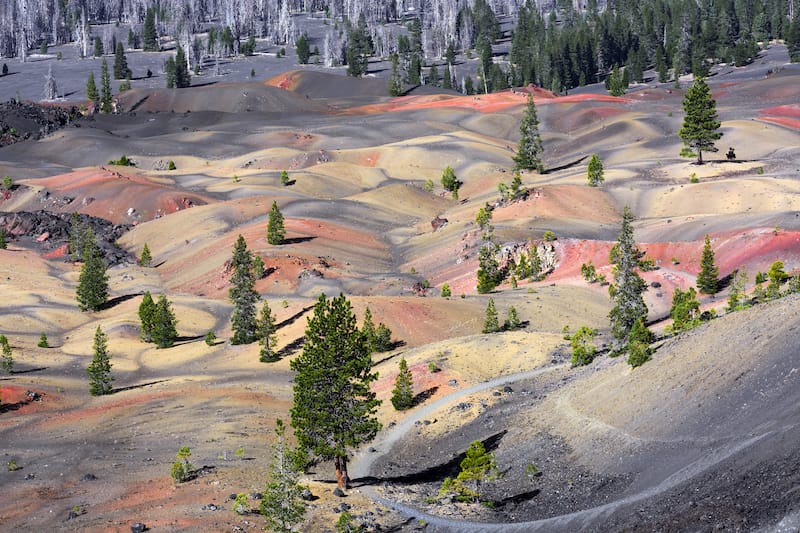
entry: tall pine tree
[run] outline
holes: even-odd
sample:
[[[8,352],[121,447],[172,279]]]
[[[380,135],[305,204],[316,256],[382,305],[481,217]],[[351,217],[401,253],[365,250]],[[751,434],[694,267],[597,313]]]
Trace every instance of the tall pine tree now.
[[[125,79],[133,74],[128,67],[127,60],[122,42],[118,42],[115,51],[115,59],[113,69],[115,79]]]
[[[396,410],[405,410],[412,407],[414,398],[413,391],[413,377],[409,369],[405,358],[401,357],[399,364],[399,372],[395,382],[395,386],[392,392],[391,403]]]
[[[283,216],[275,201],[274,200],[268,217],[267,238],[268,243],[272,245],[281,245],[285,237],[285,229]]]
[[[718,276],[718,268],[715,264],[715,258],[710,239],[707,234],[705,237],[701,260],[701,269],[697,277],[697,286],[701,294],[715,294],[718,290],[719,281]]]
[[[282,420],[277,418],[275,431],[276,439],[273,445],[273,459],[269,471],[269,480],[266,485],[260,509],[267,521],[268,527],[273,531],[281,533],[289,533],[294,531],[294,526],[302,522],[306,509],[302,499],[302,494],[304,487],[299,484],[299,474],[293,466],[292,451],[287,444],[285,434],[286,429]]]
[[[0,334],[0,349],[3,353],[0,356],[0,369],[3,373],[10,374],[13,372],[14,361],[13,360],[13,354],[7,338],[5,335]]]
[[[143,51],[147,52],[150,51],[159,51],[160,47],[158,41],[157,31],[155,17],[155,7],[149,7],[146,12],[143,30],[142,39]]]
[[[252,256],[248,249],[244,237],[239,235],[234,247],[232,263],[233,269],[231,281],[232,286],[229,290],[229,296],[233,303],[234,307],[231,320],[232,324],[233,335],[231,340],[232,344],[249,344],[257,339],[256,303],[260,297],[254,289],[255,279],[252,268]]]
[[[543,146],[539,131],[539,125],[536,108],[532,94],[529,93],[525,110],[520,125],[520,132],[521,136],[518,143],[517,152],[513,158],[516,170],[526,169],[527,170],[536,170],[541,173],[544,169],[542,162]]]
[[[160,348],[168,348],[174,345],[177,335],[176,325],[177,321],[169,301],[164,294],[161,294],[155,306],[153,326],[151,335],[154,343]]]
[[[637,319],[646,318],[648,310],[642,295],[647,287],[645,281],[641,278],[636,270],[642,255],[634,241],[632,224],[634,217],[627,205],[623,212],[622,224],[617,244],[612,248],[610,260],[614,267],[615,284],[609,285],[609,293],[614,303],[613,307],[609,314],[611,329],[614,339],[612,351],[618,354],[626,350],[632,328]]]
[[[103,57],[101,64],[101,85],[100,110],[104,113],[108,113],[112,112],[112,95],[107,61]]]
[[[258,335],[261,346],[260,355],[260,362],[266,362],[276,361],[277,357],[275,351],[275,346],[277,342],[276,329],[276,318],[267,301],[265,301],[262,306],[260,317],[258,324]]]
[[[96,109],[99,99],[99,94],[96,85],[94,74],[93,72],[90,72],[87,80],[86,91],[86,96],[87,100],[93,104]]]
[[[138,313],[140,320],[141,333],[140,335],[142,340],[146,342],[152,342],[153,340],[152,335],[155,328],[156,312],[156,305],[149,291],[146,291],[138,309]]]
[[[107,347],[107,336],[98,325],[94,336],[93,349],[93,359],[87,369],[90,381],[90,394],[94,396],[110,394],[112,390],[112,382],[114,378],[111,374],[111,366],[110,357]]]
[[[349,301],[342,295],[329,300],[323,293],[315,304],[313,316],[308,319],[302,354],[290,363],[291,369],[295,371],[294,402],[291,410],[292,424],[301,447],[321,460],[334,460],[337,482],[340,487],[348,488],[347,460],[351,449],[372,440],[381,427],[374,413],[380,403],[369,385],[377,379],[377,373],[372,372],[372,359],[364,334],[360,331]]]
[[[702,152],[718,152],[714,143],[722,137],[722,133],[718,131],[721,125],[717,119],[716,102],[711,96],[710,90],[703,77],[696,79],[685,95],[683,102],[683,107],[685,114],[683,125],[678,134],[689,152],[683,150],[682,155],[692,156],[696,155],[698,164],[703,164]]]
[[[107,268],[101,250],[97,245],[93,231],[89,228],[87,232],[83,258],[83,262],[76,290],[76,298],[81,311],[97,311],[108,300],[108,277],[106,273]]]

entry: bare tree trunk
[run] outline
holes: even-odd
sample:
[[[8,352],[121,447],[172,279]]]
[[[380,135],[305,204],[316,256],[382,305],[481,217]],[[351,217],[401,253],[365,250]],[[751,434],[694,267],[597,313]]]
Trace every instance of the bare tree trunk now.
[[[347,470],[347,457],[335,457],[335,467],[337,483],[338,486],[343,489],[349,489],[349,478]]]

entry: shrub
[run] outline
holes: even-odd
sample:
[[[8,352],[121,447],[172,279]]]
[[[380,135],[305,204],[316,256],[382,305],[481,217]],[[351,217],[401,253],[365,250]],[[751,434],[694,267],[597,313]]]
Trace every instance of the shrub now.
[[[3,177],[2,184],[2,189],[5,191],[10,191],[13,187],[13,179],[9,176],[7,175]]]
[[[134,161],[129,158],[124,154],[117,160],[109,160],[109,164],[113,165],[122,166],[130,166],[135,167],[136,165]]]
[[[167,166],[167,170],[172,171],[177,169],[175,162],[173,160],[169,160]]]
[[[434,362],[432,361],[428,363],[428,368],[429,372],[434,373],[441,371],[440,367]]]
[[[240,515],[244,515],[250,513],[250,508],[247,499],[247,495],[244,493],[238,493],[235,498],[233,503],[232,510],[236,513]]]
[[[7,462],[7,470],[11,472],[19,470],[22,467],[19,467],[15,460],[12,459]]]
[[[553,242],[553,241],[557,240],[557,238],[554,232],[550,230],[548,230],[543,233],[543,239],[548,242]]]
[[[288,186],[290,183],[290,181],[288,173],[286,170],[282,170],[280,176],[280,183],[284,186]]]
[[[204,339],[205,343],[209,346],[213,346],[215,344],[216,340],[216,336],[214,332],[212,331],[208,331]]]
[[[38,347],[43,348],[49,348],[49,345],[48,340],[46,335],[43,331],[37,344]]]
[[[191,451],[189,447],[184,446],[177,452],[177,461],[173,463],[170,472],[172,479],[177,483],[181,483],[190,479],[191,474],[194,467],[188,460],[191,455]]]
[[[591,342],[597,334],[597,330],[582,325],[576,333],[571,336],[572,357],[571,362],[573,366],[579,366],[586,365],[592,362],[596,352],[596,348]]]
[[[441,297],[450,297],[451,295],[451,291],[450,287],[448,283],[444,283],[442,286],[441,291]]]

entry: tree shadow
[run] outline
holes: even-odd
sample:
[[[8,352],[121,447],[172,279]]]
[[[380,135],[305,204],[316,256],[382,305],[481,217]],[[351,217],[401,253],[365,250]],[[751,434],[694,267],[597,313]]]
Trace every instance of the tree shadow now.
[[[306,236],[304,237],[299,237],[287,238],[283,240],[281,244],[297,244],[314,240],[317,237],[313,236]]]
[[[116,297],[109,300],[104,303],[98,307],[98,311],[102,311],[110,309],[124,302],[132,299],[142,295],[142,291],[137,293],[131,294]]]
[[[275,361],[276,361],[288,355],[301,348],[304,344],[305,337],[299,337],[287,345],[282,348],[282,349],[275,353]]]
[[[4,413],[10,411],[14,411],[18,410],[22,407],[29,404],[29,401],[20,401],[13,403],[4,403],[0,404],[0,413]]]
[[[189,336],[179,336],[175,338],[175,342],[185,344],[194,342],[205,339],[205,334],[201,335]]]
[[[549,168],[544,170],[541,174],[548,174],[562,170],[570,168],[579,164],[585,160],[590,156],[586,155],[576,160],[557,167]]]
[[[207,82],[198,84],[192,84],[191,87],[204,87],[214,85],[220,82],[217,81],[211,81]]]
[[[396,476],[379,477],[375,476],[367,476],[351,480],[352,487],[376,484],[386,482],[398,484],[413,484],[431,482],[438,482],[447,477],[455,477],[460,471],[460,464],[466,456],[466,450],[457,455],[447,462],[427,468],[418,472]],[[487,452],[496,450],[504,436],[508,433],[506,429],[481,441]]]
[[[433,396],[439,389],[438,385],[430,388],[415,395],[412,400],[412,406],[417,406],[424,402]]]
[[[164,382],[171,381],[168,379],[161,379],[163,380],[158,380],[130,386],[125,387],[113,388],[109,394],[114,394],[125,391],[139,389],[152,385]]]
[[[281,322],[276,325],[276,330],[292,324],[298,319],[314,307],[315,306],[307,306],[302,309],[290,317]]]
[[[493,507],[496,508],[500,508],[508,504],[519,504],[530,500],[534,498],[540,494],[541,490],[539,489],[534,489],[534,490],[521,493],[507,497],[501,500],[496,500],[492,501]]]
[[[37,367],[39,368],[35,368],[23,370],[15,370],[11,372],[12,375],[23,374],[38,372],[47,370],[50,367]]]

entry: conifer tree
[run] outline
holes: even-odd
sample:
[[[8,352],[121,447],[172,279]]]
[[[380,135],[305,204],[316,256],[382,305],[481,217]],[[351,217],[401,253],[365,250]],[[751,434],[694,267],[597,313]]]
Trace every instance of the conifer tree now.
[[[601,159],[597,154],[592,154],[587,170],[587,177],[589,186],[596,187],[604,181],[604,171]]]
[[[703,77],[698,77],[687,91],[683,101],[683,107],[685,114],[683,125],[678,134],[689,152],[682,152],[682,155],[692,156],[696,155],[698,164],[703,164],[702,152],[718,152],[714,143],[722,137],[722,133],[718,131],[721,125],[717,119],[716,104]]]
[[[144,342],[153,342],[152,335],[155,327],[156,313],[156,305],[149,291],[146,291],[138,309],[138,314],[140,319],[141,337]]]
[[[269,529],[279,533],[289,533],[294,531],[294,526],[302,522],[306,509],[302,499],[303,486],[299,484],[299,474],[294,468],[292,458],[292,452],[287,444],[285,435],[286,427],[281,419],[277,419],[275,431],[276,439],[273,445],[273,459],[269,471],[269,480],[266,485],[260,507],[261,514],[266,518]]]
[[[697,286],[701,294],[715,294],[718,290],[719,281],[718,276],[718,268],[715,264],[715,256],[711,246],[710,238],[706,234],[701,260],[701,269],[697,277]]]
[[[101,57],[104,53],[104,46],[102,40],[99,36],[95,36],[93,43],[93,53],[94,57]]]
[[[126,79],[131,75],[131,71],[128,67],[127,60],[122,42],[118,42],[115,51],[115,59],[113,69],[115,79]]]
[[[155,7],[149,7],[146,12],[142,36],[143,51],[147,52],[150,51],[159,51],[160,48],[158,42],[155,18]]]
[[[90,381],[90,394],[94,396],[110,394],[112,390],[112,381],[110,356],[107,347],[107,336],[102,330],[100,326],[98,326],[95,333],[93,345],[93,359],[87,369]]]
[[[255,279],[258,280],[264,278],[265,274],[265,265],[263,260],[260,255],[255,255],[253,259],[253,274]]]
[[[167,58],[165,65],[165,74],[166,88],[171,89],[175,88],[176,84],[176,66],[175,59],[171,56]]]
[[[479,249],[479,267],[477,271],[477,289],[478,293],[483,294],[493,291],[502,280],[502,275],[499,269],[499,265],[494,253],[498,246],[494,243],[490,242]]]
[[[698,316],[700,308],[699,303],[696,298],[696,292],[693,286],[684,292],[677,286],[673,294],[670,315],[673,321],[670,329],[674,332],[692,328],[700,322]]]
[[[728,313],[743,309],[749,306],[744,300],[746,286],[748,279],[748,275],[745,268],[741,266],[741,268],[733,272],[728,299],[728,303],[726,309]]]
[[[440,292],[441,297],[450,297],[452,293],[450,287],[448,283],[444,283],[441,288],[441,294]]]
[[[5,335],[0,334],[0,347],[2,350],[2,358],[0,361],[0,368],[3,373],[10,374],[13,372],[13,354],[7,338]]]
[[[233,274],[231,278],[231,287],[229,291],[229,296],[233,303],[234,307],[231,320],[232,324],[233,335],[231,340],[232,344],[248,344],[257,339],[256,303],[259,298],[258,294],[254,289],[255,281],[252,269],[252,257],[243,236],[239,235],[234,247],[233,258]]]
[[[147,267],[151,266],[152,260],[152,256],[149,248],[147,243],[145,243],[142,250],[139,262],[140,267],[141,266]]]
[[[377,333],[370,308],[368,306],[365,310],[361,331],[365,338],[368,347],[371,353],[375,352]]]
[[[276,354],[274,349],[277,342],[276,329],[276,318],[269,305],[265,300],[262,307],[258,324],[258,335],[261,346],[260,357],[260,362],[268,362],[276,360]]]
[[[174,345],[177,335],[176,325],[177,321],[169,301],[164,294],[161,294],[155,306],[154,318],[151,335],[153,342],[160,348],[168,348]]]
[[[650,345],[654,341],[654,336],[650,330],[646,327],[644,317],[640,317],[635,321],[628,339],[627,349],[628,353],[627,363],[635,368],[650,360],[653,351]]]
[[[89,228],[88,223],[82,220],[80,216],[77,212],[73,212],[71,216],[71,222],[69,236],[69,250],[73,261],[77,261],[82,258],[85,247],[86,239]]]
[[[93,72],[90,72],[87,80],[86,91],[86,98],[92,103],[96,106],[99,100],[99,94],[96,86],[94,74]]]
[[[460,464],[461,471],[455,479],[449,478],[445,479],[440,490],[440,497],[452,493],[458,501],[476,501],[480,498],[481,483],[499,476],[494,454],[486,451],[485,447],[481,441],[476,440],[472,442]]]
[[[295,42],[297,57],[298,55],[298,62],[301,64],[307,64],[309,60],[311,53],[307,36],[304,32]]]
[[[272,245],[279,245],[283,242],[285,235],[284,218],[277,205],[278,204],[274,200],[268,217],[267,236],[268,243]]]
[[[413,391],[413,377],[409,369],[405,358],[401,357],[399,364],[399,372],[395,382],[395,386],[392,392],[391,403],[395,409],[401,411],[412,407],[414,398]]]
[[[6,240],[5,229],[2,227],[0,227],[0,249],[4,250],[7,249],[7,244]]]
[[[108,299],[108,277],[106,273],[106,266],[102,252],[97,245],[93,231],[89,228],[86,235],[86,241],[83,256],[83,262],[76,291],[77,302],[81,311],[97,311]]]
[[[174,63],[175,61],[175,88],[185,88],[191,86],[191,77],[185,53],[182,47],[178,44]]]
[[[486,334],[500,331],[498,315],[493,298],[489,298],[485,314],[485,318],[482,333]]]
[[[101,65],[101,85],[100,110],[104,113],[108,113],[112,112],[112,96],[108,66],[105,58],[103,58]]]
[[[615,340],[612,347],[612,351],[618,354],[624,351],[628,343],[628,338],[637,319],[645,318],[648,311],[642,295],[647,288],[646,284],[636,271],[642,254],[638,249],[634,241],[632,223],[634,218],[629,208],[625,206],[623,213],[622,225],[617,244],[613,247],[610,259],[614,267],[615,284],[611,284],[608,291],[615,305],[609,314],[612,333]]]
[[[503,326],[503,329],[508,331],[513,330],[520,328],[521,324],[516,308],[512,304],[508,310],[506,319]]]
[[[536,108],[532,94],[529,94],[526,107],[520,125],[520,132],[521,136],[518,143],[517,152],[513,159],[515,163],[515,170],[536,170],[541,173],[544,169],[542,162],[543,146],[539,131],[539,125]]]
[[[49,343],[47,338],[46,333],[42,332],[40,336],[39,342],[37,344],[38,347],[43,348],[50,348]]]
[[[377,379],[377,373],[372,372],[372,359],[364,334],[358,329],[355,315],[348,300],[342,295],[330,300],[322,293],[314,308],[314,314],[308,320],[302,354],[289,364],[295,373],[294,402],[291,410],[292,424],[301,447],[317,458],[324,460],[334,460],[337,482],[340,487],[347,488],[349,484],[347,465],[349,450],[373,439],[381,427],[375,415],[379,403],[369,385]]]

